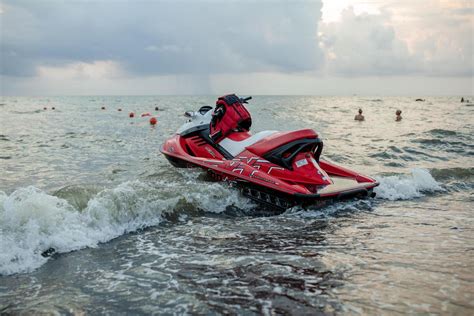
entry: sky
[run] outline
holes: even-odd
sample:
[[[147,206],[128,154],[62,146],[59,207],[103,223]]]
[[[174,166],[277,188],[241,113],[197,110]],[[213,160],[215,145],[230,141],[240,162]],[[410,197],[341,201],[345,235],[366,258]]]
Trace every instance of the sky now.
[[[0,95],[141,95],[222,94],[234,92],[241,94],[328,95],[474,95],[474,89],[474,0],[174,0],[61,0],[0,0],[0,42],[1,46]]]

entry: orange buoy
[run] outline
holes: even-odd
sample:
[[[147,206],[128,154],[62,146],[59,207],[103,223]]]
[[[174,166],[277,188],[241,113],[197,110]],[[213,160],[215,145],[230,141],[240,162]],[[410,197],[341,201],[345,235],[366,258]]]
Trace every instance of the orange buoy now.
[[[151,117],[149,121],[151,125],[156,125],[157,123],[157,119],[155,117]]]
[[[142,112],[141,117],[151,116],[152,115],[148,112],[144,113],[143,114]]]
[[[130,118],[133,118],[135,116],[134,112],[130,112],[129,115]]]

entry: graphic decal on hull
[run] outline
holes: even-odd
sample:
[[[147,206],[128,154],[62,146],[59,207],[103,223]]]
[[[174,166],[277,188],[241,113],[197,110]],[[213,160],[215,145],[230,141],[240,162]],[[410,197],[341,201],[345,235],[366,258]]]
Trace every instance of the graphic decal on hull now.
[[[272,170],[285,170],[284,168],[278,167],[270,167],[268,171],[267,170],[267,174],[270,174]]]
[[[214,152],[207,146],[205,148],[212,157],[216,158],[216,156]]]
[[[237,173],[242,174],[244,170],[243,168],[236,168],[232,170],[232,172],[236,172]]]

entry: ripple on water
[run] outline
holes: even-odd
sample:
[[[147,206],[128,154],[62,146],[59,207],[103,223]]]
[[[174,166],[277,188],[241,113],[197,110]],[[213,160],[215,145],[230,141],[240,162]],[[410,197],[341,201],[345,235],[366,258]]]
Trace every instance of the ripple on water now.
[[[404,163],[395,161],[391,161],[389,162],[385,162],[384,165],[388,167],[397,167],[397,168],[401,167],[405,167],[406,165]]]
[[[470,180],[474,178],[474,168],[472,167],[461,168],[457,167],[458,168],[447,168],[443,169],[435,168],[431,170],[431,173],[435,179],[441,181],[449,179],[468,180]]]
[[[267,303],[273,309],[285,314],[297,311],[314,314],[319,311],[330,311],[338,308],[338,303],[330,298],[330,290],[341,285],[340,275],[325,268],[319,260],[319,250],[324,249],[325,225],[321,226],[318,220],[315,226],[310,222],[302,222],[301,219],[279,217],[277,221],[264,218],[252,219],[235,219],[231,220],[198,218],[183,225],[174,226],[173,231],[153,230],[141,237],[137,251],[147,255],[147,270],[143,271],[148,279],[153,279],[155,274],[159,279],[164,275],[171,275],[180,289],[186,289],[186,293],[193,293],[198,297],[197,307],[205,301],[207,307],[222,313],[237,312],[241,307],[254,312],[262,312]],[[284,223],[289,221],[297,225],[290,229],[284,229]],[[258,225],[265,225],[268,229],[258,232]],[[235,227],[239,227],[242,231],[235,235]],[[177,242],[170,243],[171,239]]]
[[[427,132],[429,133],[436,136],[455,136],[459,134],[456,131],[443,129],[432,129]]]

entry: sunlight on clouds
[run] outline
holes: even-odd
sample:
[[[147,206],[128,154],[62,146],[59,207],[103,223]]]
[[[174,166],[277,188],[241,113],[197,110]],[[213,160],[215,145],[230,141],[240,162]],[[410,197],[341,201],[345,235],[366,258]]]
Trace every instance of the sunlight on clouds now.
[[[439,3],[440,7],[445,8],[457,9],[470,8],[474,8],[474,2],[471,0],[439,0]]]
[[[363,13],[374,14],[379,14],[380,12],[379,7],[380,1],[376,1],[344,0],[323,0],[322,15],[322,22],[326,23],[339,21],[341,18],[342,11],[348,7],[352,7],[355,14],[359,15]]]
[[[472,76],[474,68],[473,61],[472,30],[474,1],[448,0],[401,1],[396,0],[343,0],[339,1],[323,1],[323,19],[320,25],[319,42],[322,49],[326,54],[326,68],[329,73],[335,72],[347,75],[382,74],[386,75],[417,74],[440,76]],[[353,50],[363,42],[363,50]]]
[[[103,79],[119,77],[122,73],[122,72],[118,63],[110,60],[103,61],[95,61],[91,63],[81,62],[70,63],[64,66],[39,66],[37,69],[38,76],[50,79]]]

